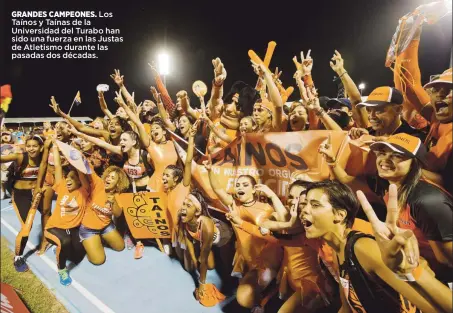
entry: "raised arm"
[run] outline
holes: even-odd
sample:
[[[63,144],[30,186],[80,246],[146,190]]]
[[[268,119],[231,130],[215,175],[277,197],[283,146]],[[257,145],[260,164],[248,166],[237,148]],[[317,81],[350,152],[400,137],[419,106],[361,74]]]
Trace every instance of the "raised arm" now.
[[[199,124],[199,120],[197,120],[192,126],[190,131],[189,133],[189,137],[187,151],[184,168],[183,181],[184,186],[189,186],[191,182],[192,174],[192,165],[194,150],[195,142],[194,144],[194,139],[197,132],[197,129]]]
[[[171,121],[166,110],[162,101],[161,94],[153,87],[150,88],[150,89],[157,104],[157,107],[160,115],[167,128],[172,131],[176,131],[176,127]]]
[[[74,126],[77,130],[83,133],[87,134],[91,136],[102,137],[106,140],[109,140],[109,135],[108,131],[104,130],[98,130],[91,127],[85,125],[79,122],[63,112],[59,107],[58,103],[56,101],[54,96],[51,97],[51,102],[50,106],[54,111],[57,115],[63,118],[69,123]]]
[[[114,80],[114,81],[120,89],[121,93],[123,94],[127,102],[132,102],[134,101],[133,96],[129,93],[124,84],[124,75],[121,75],[119,69],[114,69],[114,73],[109,76]]]
[[[35,189],[35,194],[39,193],[40,192],[43,185],[47,169],[49,151],[52,143],[52,139],[50,138],[46,140],[44,144],[44,148],[42,157],[41,162],[39,167],[37,181]]]
[[[227,193],[222,187],[215,176],[215,175],[212,170],[212,164],[211,157],[209,154],[209,159],[203,162],[203,164],[205,167],[209,174],[209,180],[212,188],[222,203],[227,206],[231,206],[232,205],[234,201],[232,196]]]
[[[114,116],[108,108],[106,102],[105,103],[104,92],[102,91],[98,91],[98,95],[100,106],[102,111],[109,119],[113,119],[114,117]]]
[[[115,99],[119,106],[123,108],[130,119],[136,126],[138,131],[141,142],[141,145],[146,148],[150,146],[151,140],[151,139],[146,130],[138,115],[133,112],[130,108],[130,107],[125,104],[121,96],[117,91],[116,93],[117,97]]]
[[[283,114],[283,102],[278,88],[275,83],[271,72],[266,68],[264,64],[258,64],[254,63],[253,66],[258,68],[263,77],[268,89],[269,96],[269,100],[272,102],[275,107],[275,115],[272,119],[272,125],[274,130],[279,130],[281,129]]]
[[[349,99],[350,99],[352,107],[353,118],[356,123],[359,127],[366,128],[368,125],[368,115],[365,107],[357,108],[356,105],[362,101],[360,92],[356,85],[344,67],[344,61],[342,58],[340,53],[336,50],[330,63],[332,70],[334,70],[341,80]]]
[[[207,105],[212,115],[212,119],[218,118],[217,114],[221,111],[219,107],[223,106],[223,99],[222,101],[223,93],[223,85],[225,80],[227,76],[227,73],[222,62],[221,62],[220,58],[215,58],[212,62],[214,69],[214,78],[211,93],[211,97]]]
[[[231,143],[235,138],[231,138],[229,135],[224,132],[221,131],[219,127],[216,127],[216,126],[209,117],[208,117],[202,113],[200,119],[205,122],[206,122],[211,131],[218,137],[223,141],[227,143]]]
[[[191,116],[195,119],[198,119],[200,114],[193,109],[190,105],[190,102],[186,91],[182,90],[177,93],[178,102],[179,102],[183,111]]]
[[[342,131],[342,129],[325,111],[320,105],[318,95],[316,89],[312,88],[305,87],[300,89],[301,91],[302,101],[304,105],[309,111],[313,111],[319,118],[326,128],[326,129],[331,130]]]
[[[320,145],[318,149],[318,153],[320,153],[325,159],[331,171],[334,175],[336,179],[343,183],[348,185],[354,190],[365,190],[368,194],[372,192],[365,181],[359,177],[352,176],[348,175],[344,169],[339,165],[338,166],[337,161],[332,149],[330,133],[327,142]]]
[[[78,131],[73,127],[69,127],[69,131],[74,135],[76,136],[84,139],[91,142],[96,145],[102,148],[111,152],[122,156],[122,154],[121,147],[112,145],[113,144],[108,143],[102,139],[87,135]]]
[[[63,177],[62,167],[61,163],[60,152],[57,145],[56,144],[55,140],[53,140],[53,144],[52,149],[54,161],[55,175],[55,184],[59,184],[62,181]]]
[[[151,70],[155,79],[157,88],[161,96],[163,104],[166,109],[169,113],[171,118],[175,118],[177,114],[177,107],[175,103],[174,104],[170,96],[166,87],[162,81],[159,74],[157,70],[153,65],[149,64],[148,64],[151,68]]]
[[[289,221],[288,220],[290,216],[290,214],[289,213],[275,192],[271,190],[268,186],[261,184],[256,184],[255,187],[255,191],[264,194],[267,198],[271,200],[272,204],[273,207],[277,214],[278,221],[283,222]]]

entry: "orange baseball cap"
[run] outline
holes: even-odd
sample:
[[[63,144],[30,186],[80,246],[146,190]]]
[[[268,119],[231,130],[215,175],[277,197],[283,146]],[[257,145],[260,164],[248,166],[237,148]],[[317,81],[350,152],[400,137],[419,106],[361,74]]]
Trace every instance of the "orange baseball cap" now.
[[[403,103],[404,99],[403,94],[397,89],[392,87],[386,86],[382,86],[384,87],[379,87],[373,90],[371,94],[368,97],[366,101],[361,103],[357,104],[357,107],[362,107],[364,106],[373,107],[381,105],[385,105],[389,104],[400,105]]]
[[[416,158],[425,165],[427,151],[426,147],[419,138],[409,135],[405,133],[399,133],[391,136],[386,139],[388,140],[376,142],[370,145],[370,149],[374,151],[379,149],[383,147],[387,147],[396,152],[407,156],[412,158]]]
[[[441,74],[437,76],[437,74],[434,79],[425,85],[424,88],[428,88],[433,86],[433,85],[441,83],[448,84],[452,84],[453,76],[452,68],[450,68],[446,70]]]

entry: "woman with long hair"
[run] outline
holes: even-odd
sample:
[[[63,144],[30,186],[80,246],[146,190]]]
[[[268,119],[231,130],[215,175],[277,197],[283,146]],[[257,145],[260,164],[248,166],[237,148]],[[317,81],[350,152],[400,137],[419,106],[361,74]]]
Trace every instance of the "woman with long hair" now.
[[[127,176],[123,170],[115,166],[110,166],[105,172],[102,179],[93,172],[89,177],[89,181],[91,186],[92,194],[88,203],[79,231],[80,240],[84,246],[89,261],[95,265],[100,265],[104,263],[106,258],[102,241],[106,242],[109,247],[116,251],[122,251],[125,245],[122,237],[116,229],[115,225],[112,220],[112,216],[116,213],[118,214],[118,205],[115,199],[115,195],[126,191],[129,186],[129,181]]]
[[[16,163],[14,175],[14,181],[12,197],[13,206],[23,228],[34,199],[41,191],[47,165],[48,149],[51,141],[47,141],[45,146],[42,137],[35,135],[25,138],[25,153],[4,155],[0,155],[0,163],[12,162]],[[27,271],[28,267],[23,256],[24,249],[28,240],[28,234],[25,238],[24,233],[20,232],[17,236],[16,241],[14,264],[16,271],[21,272]],[[38,209],[41,213],[41,221],[43,232],[51,213],[50,206],[46,207],[40,204]],[[45,246],[46,244],[44,238],[40,245]]]
[[[399,212],[398,227],[413,230],[420,244],[421,254],[429,263],[438,277],[451,281],[449,274],[452,270],[444,269],[453,267],[453,233],[452,229],[453,223],[453,200],[447,192],[423,179],[422,174],[422,168],[427,150],[419,138],[403,133],[390,136],[387,140],[373,143],[370,148],[376,155],[376,164],[378,176],[365,179],[361,177],[351,177],[337,164],[329,143],[321,145],[319,151],[324,155],[336,178],[340,181],[349,185],[355,190],[362,190],[366,193],[381,197],[387,202],[388,198],[387,191],[389,184],[395,184],[398,189],[398,208]]]
[[[235,263],[232,275],[237,275],[241,277],[237,291],[237,300],[240,305],[250,309],[258,305],[260,301],[261,293],[276,276],[281,263],[282,249],[277,245],[269,243],[265,240],[254,237],[233,226],[237,238]],[[259,202],[258,195],[255,188],[256,181],[252,176],[246,175],[242,175],[237,178],[233,195],[228,194],[226,190],[219,184],[211,168],[212,164],[207,160],[204,164],[209,173],[209,178],[212,188],[217,195],[220,201],[225,205],[234,209],[242,219],[257,225],[264,219],[268,218],[274,211],[272,207],[266,203]]]

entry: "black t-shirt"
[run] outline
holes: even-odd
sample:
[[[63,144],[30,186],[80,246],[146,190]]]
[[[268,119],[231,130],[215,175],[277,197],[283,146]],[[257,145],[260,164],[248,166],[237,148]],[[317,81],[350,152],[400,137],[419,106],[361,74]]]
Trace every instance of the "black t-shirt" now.
[[[424,142],[427,135],[426,131],[425,130],[421,130],[411,127],[406,121],[402,119],[401,122],[402,122],[400,126],[393,132],[393,134],[404,133],[405,133],[418,138],[423,142]],[[376,136],[376,131],[371,127],[367,128],[367,129],[370,135],[375,136]]]
[[[433,241],[453,241],[453,200],[444,192],[435,186],[424,181],[420,181],[409,195],[407,202],[410,207],[411,215],[415,220],[416,226],[421,229],[426,239]]]
[[[408,197],[407,202],[410,208],[410,214],[415,221],[415,225],[422,231],[427,240],[436,241],[453,241],[453,201],[444,191],[433,185],[424,181],[419,181]],[[388,189],[389,183],[385,180],[379,177],[368,177],[367,181],[370,188],[379,196],[384,196]]]

